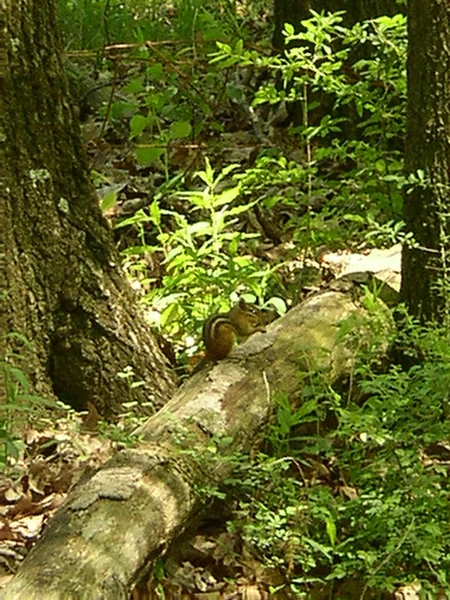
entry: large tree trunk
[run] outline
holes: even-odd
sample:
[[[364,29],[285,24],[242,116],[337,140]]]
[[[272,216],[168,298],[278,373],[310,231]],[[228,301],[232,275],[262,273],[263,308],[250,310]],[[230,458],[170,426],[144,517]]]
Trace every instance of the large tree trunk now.
[[[253,447],[268,419],[274,393],[291,396],[298,390],[298,372],[316,366],[330,368],[330,381],[351,366],[350,351],[336,341],[340,321],[359,309],[348,296],[339,292],[327,292],[304,303],[270,326],[266,334],[256,334],[232,353],[231,357],[207,373],[200,373],[189,381],[164,408],[140,429],[145,441],[136,448],[122,451],[88,481],[74,490],[66,505],[55,516],[13,580],[4,591],[4,600],[64,599],[78,597],[118,600],[126,597],[146,562],[164,552],[176,535],[192,524],[208,503],[208,490],[215,490],[232,470],[235,457]]]
[[[147,385],[133,389],[133,400],[150,401],[159,407],[175,390],[175,380],[136,306],[136,301],[119,268],[119,258],[114,247],[111,234],[98,206],[80,139],[79,126],[71,108],[63,64],[54,0],[6,0],[5,7],[7,61],[0,101],[0,113],[3,150],[2,165],[4,172],[2,184],[6,242],[6,270],[8,301],[7,329],[24,335],[34,344],[29,359],[28,374],[36,391],[47,396],[56,396],[78,409],[84,409],[90,400],[105,417],[117,410],[121,403],[130,399],[130,383],[116,375],[130,365],[136,379],[145,381]]]
[[[408,94],[406,152],[406,172],[416,175],[418,170],[422,171],[424,180],[411,188],[405,196],[404,216],[407,229],[413,232],[418,247],[410,248],[405,246],[403,254],[402,283],[402,296],[412,315],[424,321],[433,320],[441,321],[450,316],[450,271],[449,256],[450,216],[449,212],[450,156],[450,5],[447,0],[430,0],[425,11],[420,0],[410,0],[408,24],[409,45],[408,54]]]

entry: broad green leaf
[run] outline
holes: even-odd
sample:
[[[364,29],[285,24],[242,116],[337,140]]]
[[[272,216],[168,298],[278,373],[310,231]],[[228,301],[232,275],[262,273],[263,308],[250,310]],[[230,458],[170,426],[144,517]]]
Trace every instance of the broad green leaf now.
[[[300,406],[296,412],[297,417],[300,419],[305,416],[312,412],[314,412],[317,408],[318,404],[316,399],[310,399],[305,402]]]
[[[210,234],[211,232],[211,224],[208,222],[204,221],[200,221],[200,222],[195,223],[189,227],[189,230],[190,234],[195,235],[203,235]]]
[[[285,31],[287,35],[291,36],[295,34],[295,31],[293,26],[289,23],[285,23],[284,27],[284,31]]]
[[[227,204],[231,203],[240,193],[240,185],[223,191],[220,195],[215,197],[213,203],[214,206],[217,207]]]
[[[385,173],[387,168],[386,166],[386,162],[384,160],[380,159],[376,161],[375,166],[376,170],[381,173]]]
[[[160,81],[163,77],[164,76],[163,67],[161,63],[157,63],[147,68],[147,76],[151,79],[155,80],[156,81]]]
[[[237,101],[242,101],[244,97],[244,95],[242,87],[234,84],[233,83],[229,83],[226,87],[226,95],[230,98]]]
[[[284,299],[277,297],[273,297],[269,299],[268,304],[273,306],[276,310],[278,313],[282,315],[286,313],[286,303]]]
[[[141,134],[149,122],[148,118],[142,115],[136,115],[131,118],[130,124],[130,139],[134,138]]]
[[[132,80],[123,88],[123,92],[127,94],[135,94],[141,91],[143,87],[143,82],[142,78],[136,78]]]
[[[136,154],[137,160],[140,165],[149,165],[159,159],[161,155],[165,149],[161,147],[155,148],[157,147],[151,147],[138,146],[136,149]]]
[[[187,137],[191,134],[192,128],[190,123],[186,121],[177,121],[172,123],[169,130],[169,135],[171,139],[182,139]]]

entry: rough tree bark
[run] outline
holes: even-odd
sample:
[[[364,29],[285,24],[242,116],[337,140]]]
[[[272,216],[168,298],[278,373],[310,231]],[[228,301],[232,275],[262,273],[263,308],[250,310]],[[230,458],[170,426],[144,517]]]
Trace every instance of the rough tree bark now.
[[[450,5],[447,0],[430,0],[425,11],[420,0],[409,0],[408,35],[409,39],[408,58],[408,94],[406,148],[405,160],[407,173],[415,174],[421,169],[424,179],[422,183],[411,188],[405,196],[404,215],[407,229],[413,232],[418,245],[414,248],[404,247],[402,266],[402,298],[406,303],[411,314],[423,322],[431,320],[442,321],[450,317],[450,282],[449,261],[450,217],[449,212],[450,164]]]
[[[6,26],[6,60],[0,104],[0,124],[3,172],[1,191],[4,208],[6,257],[5,266],[8,298],[6,326],[8,331],[20,332],[33,342],[33,351],[29,358],[28,374],[35,390],[42,395],[58,398],[78,409],[85,409],[89,400],[107,417],[131,396],[128,383],[116,375],[130,365],[137,380],[144,380],[146,384],[133,390],[133,399],[140,401],[151,401],[159,408],[175,390],[175,379],[136,305],[136,301],[119,268],[119,261],[108,226],[102,216],[89,177],[88,167],[81,143],[78,123],[70,106],[54,0],[5,0],[3,16]]]
[[[208,503],[208,490],[215,489],[231,471],[233,454],[248,451],[258,439],[269,417],[272,397],[275,392],[290,395],[298,391],[298,371],[311,369],[312,365],[330,366],[330,380],[351,365],[351,353],[336,338],[340,321],[359,309],[343,292],[327,292],[304,303],[270,326],[266,334],[256,334],[233,352],[231,357],[206,374],[200,373],[186,383],[167,405],[141,428],[144,440],[138,447],[122,451],[88,481],[73,491],[66,504],[55,516],[13,580],[4,591],[4,600],[65,600],[69,598],[99,598],[115,600],[126,598],[144,565],[164,551],[177,534],[193,524]]]
[[[5,337],[6,329],[6,304],[4,300],[6,296],[5,240],[5,187],[2,183],[4,159],[3,146],[4,141],[0,126],[0,359],[4,357],[6,352],[6,341]],[[3,92],[6,69],[6,46],[5,31],[6,27],[5,16],[5,12],[0,1],[0,111],[1,109],[1,96]],[[0,370],[0,406],[5,404],[7,398],[5,380],[2,372]]]

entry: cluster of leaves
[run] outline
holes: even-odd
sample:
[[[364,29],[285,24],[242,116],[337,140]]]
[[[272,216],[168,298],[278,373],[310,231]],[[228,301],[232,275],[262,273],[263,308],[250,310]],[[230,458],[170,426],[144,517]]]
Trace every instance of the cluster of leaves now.
[[[448,333],[434,329],[422,329],[410,322],[400,341],[420,355],[422,361],[404,370],[394,365],[383,371],[380,367],[380,355],[368,347],[360,355],[353,374],[353,397],[330,388],[326,372],[306,374],[302,392],[302,404],[295,410],[295,398],[278,398],[277,420],[268,434],[271,456],[261,455],[253,465],[245,465],[232,483],[237,486],[238,506],[237,519],[229,526],[239,530],[249,546],[263,554],[265,564],[276,567],[284,573],[288,586],[300,596],[319,583],[338,590],[341,580],[358,580],[358,589],[391,592],[403,584],[421,584],[423,592],[437,593],[439,589],[449,589],[450,576],[448,515],[450,509],[448,471],[448,448],[445,442],[450,437],[449,398],[446,390],[450,389],[450,353],[447,342]],[[370,330],[379,330],[379,319]]]
[[[402,155],[398,147],[404,127],[405,91],[405,22],[403,17],[383,18],[348,29],[341,26],[341,15],[314,15],[300,35],[286,28],[287,48],[284,56],[268,57],[255,50],[246,50],[241,40],[233,46],[219,41],[217,51],[211,55],[209,67],[194,58],[188,78],[185,65],[181,71],[172,59],[158,51],[159,59],[130,81],[122,90],[129,100],[118,99],[110,106],[109,119],[129,118],[129,138],[134,142],[137,162],[142,168],[161,165],[165,181],[156,193],[149,210],[141,210],[118,226],[135,226],[141,243],[125,250],[130,271],[145,270],[145,256],[159,251],[164,257],[164,276],[155,289],[148,292],[144,301],[157,305],[161,325],[174,336],[180,331],[198,330],[201,320],[212,310],[224,309],[235,292],[244,291],[259,301],[279,294],[279,283],[270,268],[248,255],[253,253],[255,233],[243,233],[242,219],[254,206],[278,219],[282,236],[304,247],[338,246],[351,240],[368,244],[392,243],[404,238],[400,217],[402,188],[405,183],[402,173]],[[282,102],[295,108],[299,103],[305,116],[304,123],[294,128],[289,143],[302,146],[303,158],[289,158],[273,146],[261,151],[254,164],[242,172],[227,166],[217,179],[209,165],[199,174],[204,190],[185,192],[189,177],[173,176],[171,160],[187,139],[196,143],[210,131],[223,132],[226,124],[216,117],[220,104],[238,98],[243,88],[229,79],[230,66],[265,74],[265,83],[255,92],[253,104],[256,110],[269,110]],[[158,241],[147,240],[150,223]],[[183,205],[171,202],[169,194],[185,201]],[[148,58],[149,48],[139,48],[135,51]],[[319,99],[326,103],[328,113],[324,116]]]
[[[229,79],[229,69],[253,69],[256,74],[263,73],[266,81],[254,94],[253,107],[259,110],[283,103],[298,112],[301,107],[304,123],[294,128],[292,142],[301,145],[305,151],[302,160],[287,160],[273,148],[262,152],[256,163],[242,174],[243,191],[257,198],[260,205],[270,210],[279,205],[291,215],[287,229],[297,241],[305,242],[305,223],[297,215],[299,207],[312,205],[313,210],[308,211],[308,237],[314,236],[313,244],[330,243],[340,238],[349,239],[365,230],[367,240],[373,243],[390,242],[399,235],[403,179],[402,144],[406,98],[406,25],[403,16],[385,17],[347,29],[340,25],[342,18],[337,14],[327,16],[317,15],[305,23],[305,31],[296,35],[288,25],[286,32],[288,46],[284,56],[265,56],[258,50],[246,50],[241,39],[233,46],[217,41],[218,51],[212,53],[208,69],[195,55],[186,65],[186,53],[182,51],[184,67],[177,67],[178,58],[157,51],[157,60],[152,60],[143,74],[133,77],[122,91],[133,99],[115,101],[111,107],[109,117],[114,120],[126,115],[130,120],[130,137],[136,144],[137,162],[144,166],[163,159],[166,181],[169,177],[169,151],[176,141],[187,139],[196,141],[213,131],[215,135],[225,130],[219,109],[231,100],[247,102],[242,85]],[[154,50],[136,49],[136,59],[147,58]],[[295,194],[285,199],[286,182],[295,187]],[[324,198],[315,211],[311,196]],[[282,160],[283,178],[276,175]]]
[[[118,0],[58,0],[58,10],[61,24],[65,34],[66,46],[70,49],[95,49],[113,43],[130,43],[145,39],[158,40],[175,39],[192,41],[198,36],[211,40],[224,40],[232,34],[244,36],[247,32],[245,23],[238,19],[235,3],[227,0],[220,0],[212,4],[203,0],[151,0],[129,0],[125,2]],[[253,2],[248,4],[252,14],[246,17],[251,20],[256,17],[259,7],[255,7]]]
[[[215,298],[219,289],[227,303],[231,293],[244,290],[259,299],[270,297],[277,282],[267,285],[268,268],[247,256],[254,246],[251,235],[236,232],[237,215],[245,216],[253,206],[275,216],[282,239],[292,240],[303,248],[342,245],[350,241],[369,244],[392,243],[404,237],[400,215],[403,184],[401,142],[404,129],[406,30],[404,17],[385,17],[344,29],[341,15],[314,15],[297,35],[290,26],[286,27],[286,52],[280,56],[265,56],[262,51],[247,49],[241,38],[232,45],[223,41],[224,35],[215,35],[212,22],[221,22],[222,32],[227,31],[221,18],[230,12],[226,2],[213,7],[199,1],[173,3],[170,27],[184,14],[196,15],[192,24],[194,35],[199,15],[214,14],[210,25],[202,30],[208,40],[217,40],[217,48],[207,64],[204,58],[211,46],[192,35],[190,48],[163,50],[143,44],[147,38],[159,39],[146,31],[134,37],[141,43],[126,58],[143,66],[125,73],[126,84],[118,95],[103,111],[111,123],[127,121],[138,166],[163,170],[165,182],[156,191],[150,210],[143,210],[121,224],[136,227],[141,243],[126,251],[131,270],[143,270],[146,256],[159,250],[165,257],[165,275],[156,292],[147,295],[146,302],[164,299],[162,324],[178,323],[189,330],[207,313],[203,285],[207,283],[207,298]],[[228,190],[217,192],[212,174],[201,178],[208,189],[197,193],[185,192],[190,176],[173,176],[171,161],[181,153],[183,162],[190,157],[187,147],[222,131],[228,126],[220,117],[220,107],[233,101],[252,102],[253,111],[261,111],[260,121],[271,115],[272,107],[284,104],[291,110],[303,113],[302,123],[293,128],[288,142],[302,148],[293,158],[292,148],[266,147],[249,167],[239,174],[236,169]],[[128,5],[96,2],[77,3],[66,0],[59,10],[80,10],[86,23],[90,11],[127,11],[138,21],[144,7],[136,0]],[[229,77],[231,67],[237,72],[253,69],[253,79],[260,82],[252,92]],[[189,205],[166,210],[167,194],[176,188]],[[157,233],[157,244],[148,239],[149,222]],[[244,33],[235,14],[233,36]],[[262,285],[255,285],[261,269],[264,273]],[[163,10],[163,4],[154,3],[153,9]],[[114,193],[104,207],[117,200]]]
[[[147,252],[160,252],[164,257],[164,274],[159,288],[151,285],[152,281],[142,279],[141,284],[149,290],[143,297],[143,302],[157,306],[161,326],[172,329],[173,333],[189,331],[193,324],[199,326],[211,310],[220,311],[227,308],[226,300],[240,289],[247,292],[249,300],[263,299],[274,276],[274,269],[266,265],[262,265],[251,256],[243,251],[243,245],[248,246],[258,235],[241,231],[237,227],[239,215],[249,210],[250,205],[236,203],[240,193],[239,184],[217,192],[222,182],[237,167],[233,165],[225,168],[216,178],[208,160],[205,169],[197,174],[204,185],[203,191],[184,192],[181,197],[189,206],[185,213],[199,213],[201,218],[192,223],[182,212],[160,208],[159,197],[154,198],[148,215],[141,211],[129,219],[122,221],[120,227],[135,225],[141,229],[143,244],[127,249],[124,254],[134,256]],[[144,224],[149,221],[157,231],[156,246],[145,245]],[[166,225],[169,218],[174,223],[169,230]]]
[[[403,139],[405,128],[406,90],[406,20],[402,15],[383,17],[348,28],[342,27],[340,13],[326,16],[312,12],[314,17],[303,23],[305,30],[296,35],[289,24],[285,31],[287,48],[283,56],[262,56],[258,51],[246,49],[240,40],[234,45],[219,43],[212,60],[226,68],[236,65],[262,70],[274,74],[256,91],[253,106],[285,104],[289,110],[302,114],[302,123],[294,128],[304,152],[303,166],[300,162],[264,156],[242,178],[251,190],[266,190],[281,178],[296,186],[296,194],[287,198],[281,193],[272,193],[261,201],[268,210],[279,204],[296,214],[288,223],[294,239],[305,243],[305,230],[315,246],[325,243],[329,246],[340,238],[347,240],[364,233],[366,242],[372,244],[389,243],[400,238],[401,227],[402,189],[405,183],[403,172]],[[313,206],[306,218],[298,218],[298,207]],[[310,195],[324,198],[316,211]]]
[[[31,416],[38,414],[47,407],[55,407],[54,402],[30,392],[30,385],[26,373],[26,369],[22,369],[22,364],[26,363],[31,347],[30,342],[22,335],[16,332],[5,335],[4,343],[15,348],[6,352],[0,364],[0,373],[5,383],[5,396],[0,403],[0,471],[5,469],[10,457],[17,459],[23,446],[17,432],[24,424],[28,422]]]

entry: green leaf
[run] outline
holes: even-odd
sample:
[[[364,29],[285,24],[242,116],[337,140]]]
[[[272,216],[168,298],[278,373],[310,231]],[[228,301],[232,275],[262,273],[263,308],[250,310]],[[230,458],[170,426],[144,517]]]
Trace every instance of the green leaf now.
[[[121,228],[138,223],[144,223],[151,222],[151,218],[145,213],[143,209],[139,209],[136,213],[129,218],[128,219],[124,219],[116,224],[115,227],[116,229]]]
[[[163,559],[159,558],[154,562],[153,567],[153,572],[157,580],[162,581],[165,576],[164,565],[164,563]]]
[[[137,160],[140,165],[149,165],[154,162],[160,158],[165,149],[161,147],[155,148],[156,147],[141,146],[136,147],[136,154]]]
[[[18,332],[14,332],[7,333],[5,337],[9,339],[17,339],[27,347],[30,348],[32,347],[32,343],[22,334]]]
[[[298,420],[299,423],[303,417],[313,412],[317,409],[318,403],[317,404],[317,399],[313,398],[313,399],[308,400],[301,405],[296,412],[296,416]]]
[[[284,299],[277,297],[271,297],[267,303],[268,305],[272,305],[280,315],[284,315],[286,312],[286,303]]]
[[[326,529],[331,545],[334,547],[336,543],[336,538],[337,530],[335,521],[330,518],[332,517],[328,517],[326,520]]]
[[[241,37],[236,43],[234,48],[234,52],[239,55],[241,55],[243,51],[243,40]]]
[[[314,550],[322,554],[329,560],[333,559],[332,558],[331,548],[320,543],[313,539],[308,537],[304,537],[303,540],[306,544],[310,545]]]
[[[362,224],[366,222],[366,218],[361,215],[351,214],[345,214],[344,216],[343,214],[343,219],[347,221],[354,222],[360,224]]]
[[[143,82],[142,78],[136,78],[132,80],[123,88],[123,92],[126,94],[135,94],[139,92],[143,89]]]
[[[289,23],[285,23],[284,28],[284,30],[288,36],[290,36],[294,35],[295,31],[293,26]]]
[[[191,124],[186,121],[177,121],[172,123],[169,130],[169,135],[171,139],[182,139],[187,137],[191,134],[192,128]]]
[[[160,227],[161,221],[161,213],[158,202],[155,199],[150,206],[150,215],[153,221],[157,227]]]
[[[155,81],[160,81],[164,76],[163,67],[161,63],[157,63],[147,68],[147,76]]]
[[[56,407],[57,405],[55,401],[51,399],[33,394],[18,394],[16,398],[17,400],[26,401],[30,403],[35,405],[39,405],[51,407]]]
[[[211,225],[209,222],[205,221],[199,221],[189,226],[189,233],[194,236],[211,234]]]
[[[16,367],[8,366],[7,369],[8,374],[12,375],[16,380],[25,392],[28,392],[29,388],[29,383],[26,376],[24,372]]]
[[[242,101],[244,97],[244,95],[242,87],[234,84],[233,83],[229,83],[226,87],[226,95],[230,98],[237,101]]]
[[[203,171],[198,172],[198,176],[208,185],[211,187],[214,185],[214,171],[211,165],[210,161],[208,157],[205,157],[205,169],[204,173]]]
[[[7,440],[6,443],[6,451],[8,456],[11,456],[16,459],[19,457],[20,449],[18,445],[12,440]]]
[[[213,203],[214,207],[218,207],[227,204],[231,203],[240,193],[240,187],[239,185],[235,187],[225,190],[219,195],[215,197]],[[248,206],[244,209],[247,210]],[[240,211],[243,212],[245,211]]]
[[[101,210],[104,212],[113,208],[115,205],[117,201],[117,191],[113,190],[111,190],[104,195],[101,201]]]
[[[142,115],[136,115],[131,118],[130,124],[130,139],[134,138],[141,134],[149,122],[148,118]]]
[[[376,161],[375,166],[376,170],[381,173],[385,173],[387,169],[385,160],[380,159]]]

